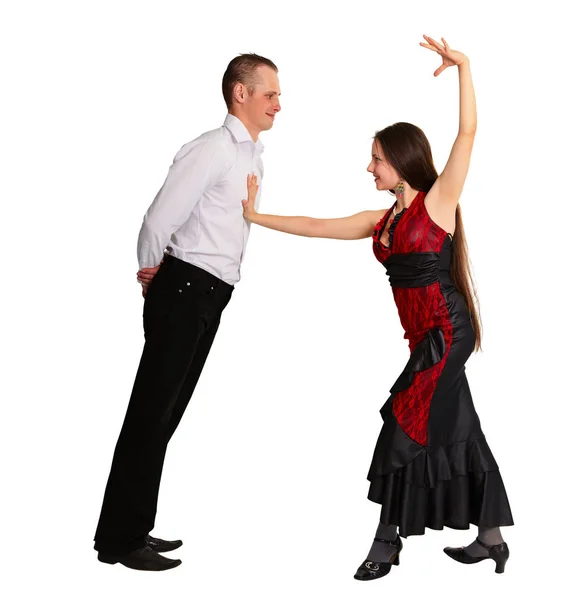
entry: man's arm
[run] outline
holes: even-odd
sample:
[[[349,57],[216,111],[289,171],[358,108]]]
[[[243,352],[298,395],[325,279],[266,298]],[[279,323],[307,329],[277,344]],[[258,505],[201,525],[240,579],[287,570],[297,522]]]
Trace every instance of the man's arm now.
[[[166,180],[144,216],[143,223],[138,237],[137,254],[140,269],[157,267],[161,262],[164,250],[170,241],[170,236],[186,222],[203,194],[220,180],[228,167],[228,157],[219,139],[201,137],[183,146],[174,158],[173,163],[170,167]]]

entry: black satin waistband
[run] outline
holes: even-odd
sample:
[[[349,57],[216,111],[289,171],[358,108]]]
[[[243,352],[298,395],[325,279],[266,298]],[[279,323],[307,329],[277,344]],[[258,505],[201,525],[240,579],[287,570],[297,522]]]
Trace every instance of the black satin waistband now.
[[[445,283],[449,281],[450,257],[450,240],[448,240],[440,252],[417,252],[402,254],[392,254],[384,263],[391,286],[404,288],[423,287],[430,285],[438,281]]]

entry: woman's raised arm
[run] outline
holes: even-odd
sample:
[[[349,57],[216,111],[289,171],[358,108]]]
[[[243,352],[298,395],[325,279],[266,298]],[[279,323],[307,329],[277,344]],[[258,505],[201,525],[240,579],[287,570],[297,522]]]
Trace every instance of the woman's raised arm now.
[[[456,206],[460,197],[468,171],[477,125],[476,101],[470,69],[469,59],[462,53],[451,49],[442,37],[443,46],[428,36],[423,36],[428,43],[421,43],[421,45],[438,53],[444,59],[442,64],[433,75],[438,76],[441,72],[450,66],[457,66],[459,77],[459,130],[445,167],[429,193],[427,202],[434,202]]]

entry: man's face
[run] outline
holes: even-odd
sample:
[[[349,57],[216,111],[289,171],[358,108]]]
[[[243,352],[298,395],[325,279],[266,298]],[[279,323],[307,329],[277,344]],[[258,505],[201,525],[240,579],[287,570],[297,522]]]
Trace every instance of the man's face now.
[[[274,122],[275,116],[281,109],[279,98],[281,93],[277,73],[268,66],[262,65],[255,69],[255,82],[253,86],[254,90],[252,95],[247,95],[242,107],[247,120],[251,125],[259,131],[269,130],[272,126]]]

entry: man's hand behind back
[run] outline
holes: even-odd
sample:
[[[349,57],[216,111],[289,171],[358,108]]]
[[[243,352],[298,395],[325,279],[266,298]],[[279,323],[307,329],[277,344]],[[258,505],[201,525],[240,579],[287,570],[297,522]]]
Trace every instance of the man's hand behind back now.
[[[151,268],[143,268],[137,272],[137,281],[141,283],[142,287],[142,294],[143,298],[145,298],[148,288],[152,281],[154,277],[160,268],[164,261],[164,258],[160,264],[155,267]]]

